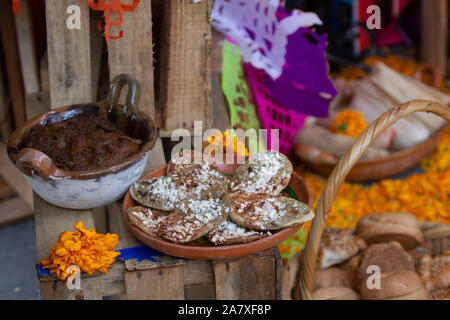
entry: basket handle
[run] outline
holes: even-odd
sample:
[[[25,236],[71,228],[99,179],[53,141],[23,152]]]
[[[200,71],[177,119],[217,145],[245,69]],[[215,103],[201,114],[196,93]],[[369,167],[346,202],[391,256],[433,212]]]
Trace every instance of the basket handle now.
[[[325,224],[326,219],[332,207],[333,202],[341,186],[345,180],[349,172],[368,148],[376,139],[380,134],[400,119],[416,112],[431,112],[444,118],[450,123],[450,107],[439,103],[425,100],[414,100],[402,104],[390,109],[380,116],[376,121],[372,122],[347,151],[336,166],[329,177],[326,187],[319,199],[315,217],[312,222],[307,241],[302,258],[299,288],[302,299],[311,300],[312,296],[313,277],[320,241]]]

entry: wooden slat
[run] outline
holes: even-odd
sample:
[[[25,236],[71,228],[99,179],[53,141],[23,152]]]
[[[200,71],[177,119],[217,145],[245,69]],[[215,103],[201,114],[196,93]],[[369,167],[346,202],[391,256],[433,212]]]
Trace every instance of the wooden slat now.
[[[7,155],[6,149],[6,145],[0,143],[0,174],[2,177],[15,191],[28,205],[31,208],[33,208],[33,195],[31,187],[29,186],[22,173],[16,168]]]
[[[38,259],[43,259],[48,257],[51,247],[56,243],[61,232],[69,230],[74,230],[73,227],[78,221],[82,220],[86,228],[95,228],[95,220],[91,210],[74,210],[66,209],[54,206],[42,199],[36,194],[34,194],[35,222]]]
[[[73,104],[91,102],[93,101],[91,67],[89,15],[89,8],[87,2],[82,0],[46,0],[47,37],[51,102],[52,108]],[[66,25],[67,9],[68,5],[78,5],[81,10],[81,29],[69,30]]]
[[[180,300],[184,299],[184,291],[183,266],[178,266],[162,269],[152,269],[140,271],[127,271],[124,276],[126,294],[128,299],[151,300]]]
[[[11,198],[15,195],[15,193],[11,186],[3,179],[0,176],[0,201],[3,200]]]
[[[250,259],[247,257],[231,260],[223,260],[213,261],[214,273],[215,273],[216,299],[221,300],[238,299],[236,300],[254,299],[258,300],[277,299],[277,262],[273,254],[272,250],[268,250],[261,256]]]
[[[40,89],[39,76],[36,53],[34,41],[33,30],[31,15],[30,0],[21,1],[21,10],[15,17],[18,44],[22,73],[22,77],[24,81],[25,94],[37,93]]]
[[[82,273],[80,282],[81,286],[81,290],[85,290],[89,288],[89,282],[91,283],[94,281],[89,281],[90,278],[97,278],[98,287],[93,292],[99,292],[99,296],[108,296],[121,295],[125,294],[124,279],[124,272],[125,266],[123,261],[116,261],[108,271],[109,272],[105,274],[97,272],[92,275],[89,275]],[[57,280],[56,275],[42,275],[38,273],[38,277],[41,284],[41,295],[43,299],[62,299],[61,297],[68,299],[79,299],[83,297],[86,299],[85,293],[81,294],[75,290],[71,292],[68,289],[66,285],[66,281]],[[88,286],[85,286],[85,279],[87,282]],[[87,291],[86,294],[90,294]]]
[[[116,247],[116,250],[133,247],[139,246],[143,245],[137,238],[132,235],[124,221],[122,215],[122,200],[110,204],[107,206],[109,227],[109,232],[119,235],[119,242]]]
[[[47,34],[51,104],[52,108],[79,103],[93,101],[90,51],[89,8],[85,0],[46,0]],[[73,226],[81,219],[87,228],[95,227],[95,221],[92,210],[70,210],[53,206],[34,194],[35,221],[38,259],[47,258],[51,248],[57,240],[60,233],[67,230],[73,230]],[[65,24],[66,10],[69,5],[78,5],[81,10],[81,30],[69,30]],[[83,291],[82,298],[101,299],[101,293],[98,287],[98,280],[90,280],[87,289]],[[59,299],[70,298],[62,293],[60,297],[56,294],[55,298]],[[43,298],[48,297],[47,293],[42,293]]]
[[[109,52],[110,79],[119,74],[124,73],[129,74],[140,82],[142,89],[142,95],[139,104],[140,109],[148,114],[154,119],[155,115],[153,77],[153,59],[152,24],[151,1],[140,1],[138,6],[133,12],[123,12],[123,23],[121,27],[111,27],[111,34],[118,34],[121,28],[124,34],[122,38],[110,41]],[[119,13],[111,13],[111,20],[117,20]]]
[[[165,164],[166,163],[163,146],[161,138],[158,138],[158,139],[154,147],[150,152],[148,161],[144,170],[143,175]]]
[[[48,111],[49,110],[50,102],[50,92],[48,91],[42,91],[38,92],[26,95],[26,103],[27,119],[30,119],[40,114]]]
[[[184,280],[185,286],[203,286],[214,285],[215,281],[214,275],[213,268],[211,261],[205,260],[188,260],[184,267]]]
[[[19,222],[29,218],[33,216],[33,210],[21,197],[16,197],[11,199],[0,202],[0,227],[3,226]]]
[[[201,286],[195,286],[185,287],[184,291],[185,299],[188,300],[215,300],[215,286],[213,285],[203,285]]]
[[[44,282],[40,281],[41,298],[44,300],[100,300],[103,298],[102,294],[102,290],[101,277],[91,277],[82,279],[81,284],[81,290],[70,290],[68,289],[65,281],[56,281],[58,280]]]
[[[26,121],[25,106],[25,99],[20,60],[14,19],[14,15],[11,8],[11,1],[7,0],[0,0],[0,5],[2,9],[0,12],[0,36],[3,47],[9,90],[9,94],[12,102],[14,121],[15,126],[18,127]]]
[[[163,2],[163,33],[161,47],[161,102],[165,112],[165,131],[172,131],[179,128],[185,128],[192,131],[194,121],[203,121],[203,128],[209,128],[212,124],[211,87],[211,60],[210,56],[211,38],[210,13],[212,1],[208,0],[197,2],[181,0],[172,0]]]
[[[99,293],[103,296],[117,296],[123,299],[215,299],[217,294],[219,299],[242,297],[242,299],[259,299],[271,296],[278,299],[279,271],[281,267],[279,254],[276,248],[261,253],[237,259],[225,261],[187,260],[178,264],[167,264],[164,258],[158,263],[148,264],[142,263],[136,264],[134,269],[130,269],[126,266],[129,261],[116,261],[106,274],[96,273],[90,276],[85,274],[81,275],[81,283],[82,291],[87,290],[83,284],[91,278],[98,278]],[[64,281],[57,281],[55,275],[38,275],[41,283],[42,297],[46,299],[80,299],[86,296],[90,292],[68,292]],[[272,283],[273,279],[277,282],[273,287]],[[227,285],[216,289],[216,284],[220,286]],[[226,265],[230,266],[231,261],[231,268],[227,269]],[[225,266],[222,271],[220,266]],[[237,268],[237,262],[241,267]],[[268,268],[274,264],[274,268]],[[224,298],[224,290],[227,296]],[[165,256],[172,259],[176,258]]]
[[[443,75],[445,76],[447,69],[446,65],[447,63],[447,44],[448,22],[448,0],[428,0],[426,1],[422,1],[422,32],[421,55],[423,61],[437,66],[441,70]]]

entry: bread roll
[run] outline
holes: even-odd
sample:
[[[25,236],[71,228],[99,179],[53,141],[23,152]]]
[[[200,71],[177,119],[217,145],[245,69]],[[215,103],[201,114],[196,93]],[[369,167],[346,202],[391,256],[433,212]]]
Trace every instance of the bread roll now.
[[[426,288],[429,292],[440,289],[445,289],[450,287],[450,255],[444,255],[433,258],[428,255],[424,255],[421,259],[417,268],[417,271],[421,278]]]
[[[399,270],[385,273],[381,273],[380,289],[369,289],[366,282],[362,282],[360,290],[361,297],[365,300],[427,300],[429,296],[423,285],[419,276],[415,272],[407,270]]]
[[[432,291],[431,294],[432,299],[437,300],[450,300],[450,288],[445,288],[447,289],[440,289]]]
[[[334,265],[339,264],[345,261],[358,253],[360,249],[365,247],[365,242],[361,239],[356,237],[345,230],[329,227],[324,230],[320,243],[318,255],[317,268],[324,269]]]
[[[380,243],[392,241],[397,241],[407,250],[411,250],[423,243],[424,239],[417,219],[413,214],[407,213],[373,213],[362,217],[357,224],[357,235],[364,239],[367,244]]]
[[[414,261],[411,255],[407,253],[399,243],[395,242],[388,242],[390,243],[375,244],[371,245],[362,253],[357,273],[357,278],[360,283],[365,281],[366,278],[372,274],[368,273],[368,267],[374,265],[379,266],[381,273],[387,273],[395,271],[401,271],[405,270],[414,272],[415,270]]]
[[[353,284],[353,279],[352,274],[341,269],[334,267],[330,268],[321,270],[317,270],[314,274],[313,291],[323,288],[336,287],[343,287],[352,288]]]
[[[361,297],[353,290],[349,288],[345,287],[330,287],[328,288],[322,288],[317,290],[313,292],[312,297],[313,300],[361,300]]]
[[[351,147],[355,140],[354,138],[345,135],[333,133],[327,129],[317,125],[313,125],[305,124],[302,128],[297,139],[296,144],[310,145],[315,147],[334,157],[339,158],[343,156],[347,150]],[[389,151],[386,149],[370,146],[364,153],[361,158],[362,161],[366,161],[374,159],[383,158],[389,156]]]

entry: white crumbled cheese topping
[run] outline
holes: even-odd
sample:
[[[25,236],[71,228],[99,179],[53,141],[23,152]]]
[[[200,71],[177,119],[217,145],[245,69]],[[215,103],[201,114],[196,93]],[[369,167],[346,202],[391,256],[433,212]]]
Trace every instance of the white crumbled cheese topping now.
[[[220,242],[224,242],[238,238],[247,237],[257,235],[261,235],[264,233],[256,231],[247,229],[240,226],[236,224],[229,220],[227,220],[223,223],[213,231],[211,232],[212,238],[211,236],[209,240],[214,243]]]
[[[285,164],[286,158],[278,152],[272,151],[266,151],[268,152],[256,154],[252,159],[251,157],[249,170],[241,174],[237,180],[233,180],[230,184],[231,189],[235,191],[240,191],[248,193],[266,193],[272,191],[274,180],[280,181],[285,178],[290,178],[289,173],[285,170]]]
[[[144,212],[140,211],[132,211],[131,214],[138,218],[142,223],[143,225],[156,232],[159,228],[160,223],[164,221],[167,217],[168,216],[162,215],[155,217],[155,216],[151,210],[152,209],[148,209]]]
[[[165,231],[170,237],[174,237],[183,240],[190,241],[195,232],[203,227],[207,224],[212,222],[217,219],[225,213],[229,213],[230,208],[223,206],[219,199],[215,199],[211,198],[206,200],[191,199],[178,205],[177,209],[186,216],[175,223],[169,224]]]
[[[210,222],[214,220],[224,212],[224,211],[228,213],[229,209],[222,206],[219,199],[212,199],[202,200],[190,199],[186,202],[187,208],[184,202],[177,208],[182,212],[187,215],[194,218],[201,223],[205,224]]]
[[[200,167],[184,172],[178,172],[175,174],[171,175],[178,185],[182,185],[186,187],[191,192],[198,198],[204,196],[206,191],[213,185],[224,179],[222,175],[209,164],[205,163]]]
[[[134,184],[133,186],[142,197],[146,197],[147,196],[160,199],[165,202],[168,207],[173,207],[176,203],[185,199],[188,197],[186,186],[182,185],[177,185],[170,176],[164,176],[162,177],[156,178],[142,181]],[[147,185],[146,182],[150,182]]]
[[[266,225],[273,223],[277,221],[283,217],[286,213],[287,206],[290,205],[292,210],[297,211],[301,211],[302,205],[298,202],[293,202],[281,201],[275,197],[267,197],[253,203],[246,201],[233,201],[233,205],[234,209],[237,214],[245,214],[246,218],[250,220],[252,224],[261,229],[264,230]],[[252,210],[244,210],[248,207],[252,208]]]

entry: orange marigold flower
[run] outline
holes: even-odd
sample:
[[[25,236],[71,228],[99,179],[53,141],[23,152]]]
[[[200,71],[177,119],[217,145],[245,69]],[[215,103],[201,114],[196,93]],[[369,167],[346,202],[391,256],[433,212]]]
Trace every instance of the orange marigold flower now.
[[[78,232],[66,231],[61,233],[57,242],[52,248],[48,259],[44,259],[39,261],[44,269],[49,269],[50,273],[56,275],[58,279],[64,280],[70,275],[66,270],[72,265],[79,266],[81,271],[90,275],[97,271],[107,273],[109,269],[115,261],[115,259],[120,253],[114,250],[115,247],[119,240],[117,234],[104,234],[96,233],[94,229],[86,229],[82,221],[79,221],[74,227]]]
[[[203,149],[204,151],[207,146],[211,145],[212,149],[211,154],[215,155],[215,150],[219,150],[225,154],[228,150],[232,151],[234,154],[238,155],[249,156],[249,152],[244,143],[237,138],[229,134],[227,130],[222,133],[218,132],[208,137]]]
[[[362,112],[358,112],[348,109],[341,111],[336,117],[330,127],[330,131],[337,133],[346,135],[355,138],[359,136],[363,132],[367,126],[367,124],[365,120]]]

